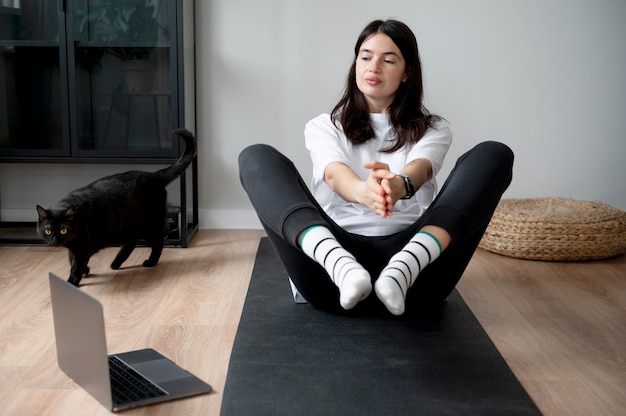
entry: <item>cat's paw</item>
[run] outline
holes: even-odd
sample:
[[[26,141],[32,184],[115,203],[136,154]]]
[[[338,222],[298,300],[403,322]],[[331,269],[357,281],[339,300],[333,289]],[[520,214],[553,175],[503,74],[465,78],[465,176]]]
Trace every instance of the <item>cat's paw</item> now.
[[[122,263],[116,260],[112,262],[110,266],[112,268],[110,269],[116,270],[120,269]]]
[[[158,260],[156,261],[148,259],[143,262],[143,266],[146,267],[155,267],[158,262]]]
[[[79,284],[81,279],[79,276],[78,278],[74,276],[70,276],[70,279],[69,277],[68,282],[77,287],[79,287]]]

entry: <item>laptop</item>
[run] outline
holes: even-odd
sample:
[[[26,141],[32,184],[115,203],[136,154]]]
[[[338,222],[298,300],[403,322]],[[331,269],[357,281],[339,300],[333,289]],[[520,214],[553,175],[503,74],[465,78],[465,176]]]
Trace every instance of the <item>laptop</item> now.
[[[64,372],[109,410],[118,411],[211,392],[212,387],[153,349],[146,349],[111,355],[107,353],[103,308],[101,303],[91,296],[53,273],[49,273],[49,278],[56,343],[58,365]]]

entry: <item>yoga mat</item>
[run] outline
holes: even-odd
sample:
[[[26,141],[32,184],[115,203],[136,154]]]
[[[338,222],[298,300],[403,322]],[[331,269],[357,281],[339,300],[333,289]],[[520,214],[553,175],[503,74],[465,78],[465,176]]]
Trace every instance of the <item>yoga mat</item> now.
[[[260,243],[252,276],[230,361],[223,397],[221,412],[222,416],[269,415],[504,415],[539,415],[539,411],[458,293],[454,292],[443,305],[430,313],[416,313],[411,316],[394,317],[389,314],[364,314],[360,316],[343,316],[317,310],[307,304],[296,304],[293,299],[287,276],[268,239],[264,237]]]

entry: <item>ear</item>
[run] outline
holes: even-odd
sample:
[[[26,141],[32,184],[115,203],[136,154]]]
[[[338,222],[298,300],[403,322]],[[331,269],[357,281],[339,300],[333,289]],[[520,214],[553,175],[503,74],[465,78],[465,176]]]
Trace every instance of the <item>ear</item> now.
[[[67,208],[65,215],[66,219],[71,221],[73,218],[76,212],[76,209],[74,205],[71,205],[71,206]]]
[[[37,204],[36,209],[38,213],[39,220],[42,221],[48,218],[48,214],[46,210],[42,207],[39,204],[38,206]]]
[[[407,82],[409,78],[410,70],[412,68],[407,68],[407,70],[406,70],[402,79],[403,84],[404,83]]]

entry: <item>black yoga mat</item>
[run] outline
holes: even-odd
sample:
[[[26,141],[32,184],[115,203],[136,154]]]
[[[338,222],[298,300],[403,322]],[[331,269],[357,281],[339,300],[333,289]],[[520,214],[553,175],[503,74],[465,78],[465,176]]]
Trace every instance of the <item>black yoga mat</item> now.
[[[230,361],[221,410],[222,416],[269,415],[520,415],[538,415],[539,411],[458,293],[454,292],[440,309],[395,318],[387,314],[353,316],[341,316],[317,310],[307,304],[294,303],[286,274],[267,238],[262,238]]]

